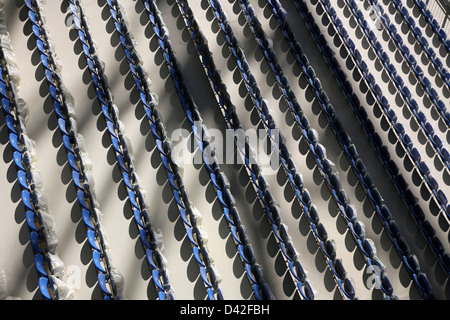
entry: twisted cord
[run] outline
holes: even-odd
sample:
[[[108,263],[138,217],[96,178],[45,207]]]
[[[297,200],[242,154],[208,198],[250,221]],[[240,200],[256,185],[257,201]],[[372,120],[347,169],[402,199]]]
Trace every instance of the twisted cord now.
[[[136,224],[139,231],[140,241],[146,253],[146,258],[159,299],[163,300],[168,298],[172,300],[172,293],[165,265],[165,259],[159,249],[156,231],[151,223],[146,202],[144,198],[137,174],[135,171],[134,162],[129,147],[129,143],[123,133],[123,125],[119,119],[117,107],[113,104],[113,98],[104,73],[104,68],[99,59],[92,39],[89,32],[88,26],[83,9],[79,1],[65,0],[73,17],[79,40],[83,48],[83,52],[96,93],[98,102],[100,103],[102,113],[112,145],[118,166],[120,170],[124,184],[127,190],[127,197],[134,215]]]
[[[302,297],[309,300],[314,298],[312,290],[310,285],[287,230],[281,219],[278,206],[276,204],[260,167],[256,161],[250,157],[254,153],[253,149],[246,139],[242,139],[236,135],[234,140],[237,149],[244,159],[244,163],[251,181],[263,207],[267,219],[272,228],[281,251],[287,262],[291,274]],[[229,98],[226,87],[223,82],[217,70],[205,39],[194,17],[191,9],[186,0],[177,0],[177,2],[197,51],[205,72],[213,89],[224,119],[230,129],[234,132],[243,132],[239,119],[234,106]]]
[[[280,157],[281,162],[296,195],[303,207],[305,214],[309,217],[310,225],[320,249],[324,256],[335,280],[343,297],[347,299],[355,299],[354,290],[343,269],[339,259],[336,258],[335,245],[334,241],[329,239],[325,229],[315,214],[315,210],[310,198],[308,190],[304,187],[303,182],[292,160],[282,135],[278,129],[278,140],[273,143]],[[272,131],[277,127],[270,113],[267,104],[263,98],[254,78],[251,73],[245,60],[244,54],[240,48],[237,40],[234,36],[219,2],[214,0],[209,0],[210,6],[214,11],[215,16],[219,21],[219,26],[226,36],[226,41],[232,54],[238,62],[237,64],[252,99],[260,115],[263,124],[268,132],[268,136],[274,141]],[[301,122],[307,123],[307,119],[297,114],[296,119]],[[312,138],[306,130],[302,128],[303,135],[309,140]],[[336,271],[339,268],[341,272]],[[343,206],[338,203],[339,207]],[[335,266],[339,263],[339,267]]]
[[[297,62],[300,66],[307,77],[310,84],[314,84],[317,90],[314,91],[323,111],[326,115],[331,127],[338,139],[350,164],[369,197],[378,217],[386,230],[389,231],[390,224],[395,224],[389,209],[386,205],[376,189],[371,182],[372,179],[366,169],[348,134],[344,131],[343,126],[335,115],[334,109],[322,88],[321,83],[316,81],[315,75],[311,75],[308,71],[310,64],[304,57],[303,50],[300,44],[295,40],[295,36],[286,20],[280,4],[277,0],[267,0],[268,4],[278,22],[284,36]],[[417,278],[421,271],[418,265],[413,269],[410,265],[418,259],[412,253],[405,253],[397,251],[401,259],[411,272],[410,274],[413,279]],[[399,232],[395,234],[388,232],[393,242],[399,243],[402,236]],[[352,228],[352,233],[356,232],[356,226]],[[426,292],[420,288],[422,293],[426,296]]]
[[[36,46],[40,53],[40,64],[44,69],[46,82],[48,86],[55,114],[57,118],[59,131],[61,133],[68,164],[72,175],[72,181],[76,190],[77,202],[80,206],[83,222],[87,231],[86,235],[91,249],[92,256],[97,274],[97,280],[104,299],[115,299],[119,297],[119,293],[116,289],[116,280],[120,280],[121,275],[112,267],[103,230],[100,224],[98,206],[91,188],[91,180],[88,176],[87,163],[91,160],[88,160],[86,154],[82,149],[82,136],[76,132],[76,121],[74,117],[74,112],[69,106],[71,98],[70,94],[63,85],[54,57],[53,49],[48,37],[40,11],[39,4],[36,0],[25,0],[28,13],[28,19],[32,25],[32,31],[36,41]]]

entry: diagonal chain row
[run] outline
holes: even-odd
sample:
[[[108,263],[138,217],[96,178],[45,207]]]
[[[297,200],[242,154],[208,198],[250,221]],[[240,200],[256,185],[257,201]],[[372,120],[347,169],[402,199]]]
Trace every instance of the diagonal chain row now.
[[[368,174],[355,147],[352,143],[349,136],[345,132],[342,125],[339,120],[335,115],[334,109],[325,93],[322,89],[320,82],[316,82],[313,76],[308,72],[309,62],[303,58],[303,50],[300,45],[295,39],[294,35],[282,12],[280,3],[276,0],[267,0],[269,5],[282,30],[284,36],[296,60],[311,84],[315,84],[317,88],[316,96],[330,124],[342,147],[347,152],[344,152],[357,176],[369,197],[380,220],[389,232],[389,225],[395,223],[390,212],[383,199],[379,196],[375,187],[369,182],[373,180],[364,177]],[[420,268],[418,265],[414,268],[410,267],[417,258],[413,255],[409,253],[407,254],[397,251],[400,257],[408,267],[411,272],[411,277],[415,279],[420,272]],[[401,235],[388,232],[394,242],[400,241]],[[349,221],[352,232],[356,234],[358,227],[356,224],[352,227]],[[428,293],[421,290],[425,296]],[[358,235],[361,238],[363,234]]]
[[[64,87],[54,59],[54,53],[45,28],[37,0],[26,0],[25,4],[28,11],[28,19],[31,23],[32,31],[40,57],[40,65],[44,68],[45,80],[48,85],[49,92],[55,114],[57,118],[59,132],[61,133],[62,140],[72,177],[72,181],[76,190],[77,200],[81,210],[82,219],[87,231],[86,235],[92,252],[92,257],[97,273],[97,279],[104,298],[109,299],[118,297],[114,279],[119,276],[111,264],[106,242],[100,223],[97,205],[87,173],[87,165],[88,161],[80,145],[82,137],[76,131],[75,120],[73,116],[74,112],[70,108],[70,95]]]
[[[252,183],[263,207],[267,218],[272,227],[276,239],[283,255],[287,261],[290,273],[293,278],[302,297],[309,300],[315,298],[305,272],[301,264],[285,225],[282,223],[279,208],[268,187],[267,183],[259,165],[251,157],[254,152],[247,139],[242,139],[236,136],[235,143],[237,149],[244,158],[244,163]],[[234,106],[229,98],[226,88],[216,68],[205,39],[198,25],[186,0],[177,0],[177,3],[183,16],[197,51],[205,72],[218,101],[223,117],[229,128],[237,132],[242,129],[239,119]]]
[[[367,25],[367,20],[361,20],[358,16],[359,9],[352,5],[350,0],[346,0],[348,6],[353,15],[354,15],[357,22],[365,32],[370,44],[374,49],[382,64],[386,69],[392,81],[395,85],[406,103],[416,118],[424,135],[426,136],[441,160],[444,170],[448,172],[450,166],[441,151],[442,147],[435,142],[434,135],[427,128],[429,127],[425,124],[431,125],[427,121],[425,115],[419,111],[418,105],[415,99],[404,89],[406,88],[402,79],[397,73],[396,69],[393,64],[390,63],[389,58],[385,58],[385,53],[381,46],[376,46],[375,38],[373,33],[368,33],[363,24]],[[449,213],[447,212],[446,205],[442,204],[442,208],[446,214],[450,217]],[[438,106],[435,100],[430,97],[428,98],[436,107]],[[432,192],[438,194],[438,189]],[[406,62],[410,60],[405,57]],[[438,101],[442,100],[437,99]]]
[[[27,135],[26,130],[26,121],[19,110],[19,105],[23,103],[17,95],[17,85],[10,75],[8,63],[4,50],[8,50],[7,44],[1,41],[0,58],[0,98],[11,148],[18,181],[21,192],[21,198],[25,211],[25,215],[30,237],[30,242],[34,256],[34,265],[39,277],[38,284],[40,293],[44,299],[50,300],[59,298],[58,286],[54,278],[55,272],[55,267],[52,262],[52,256],[57,254],[57,244],[48,223],[49,217],[44,217],[49,214],[45,212],[44,206],[40,201],[42,194],[35,182],[37,172],[33,163],[33,143]]]
[[[394,183],[415,219],[417,220],[422,230],[426,222],[424,214],[413,197],[410,196],[410,190],[405,187],[401,180],[402,176],[398,172],[392,159],[384,152],[380,137],[367,126],[367,118],[359,111],[362,109],[359,100],[345,76],[342,70],[332,61],[332,57],[329,53],[331,49],[322,41],[320,36],[309,17],[305,3],[296,0],[295,3],[299,11],[307,23],[315,39],[320,45],[319,47],[327,60],[331,69],[338,80],[342,90],[346,96],[369,138],[369,139],[374,146],[387,171],[391,176]],[[399,228],[395,222],[387,216],[381,215],[388,232],[392,238],[397,251],[404,257],[403,261],[408,270],[413,277],[416,285],[423,294],[425,299],[432,298],[431,287],[424,272],[421,272],[417,259],[411,254],[408,246],[405,240],[400,234]],[[445,263],[441,256],[439,259],[445,269]],[[377,96],[377,101],[381,104],[380,98]]]
[[[257,42],[260,46],[276,79],[277,83],[295,118],[305,138],[308,142],[310,150],[313,154],[318,166],[334,200],[338,206],[340,214],[342,215],[354,237],[355,242],[363,255],[368,266],[372,271],[379,286],[388,299],[394,298],[389,279],[381,266],[384,266],[374,252],[371,244],[371,240],[354,232],[354,224],[358,223],[357,219],[351,222],[348,218],[352,210],[356,216],[356,210],[351,205],[345,192],[339,180],[339,176],[322,164],[328,161],[325,150],[317,141],[310,138],[311,128],[296,98],[294,93],[291,89],[288,80],[284,75],[281,67],[277,61],[277,57],[267,39],[261,25],[256,17],[252,7],[249,5],[247,0],[240,0],[241,7],[249,23]],[[314,91],[318,91],[319,80],[309,84],[314,87]],[[382,286],[382,282],[389,285]]]
[[[423,180],[434,197],[439,198],[433,191],[431,175],[427,174],[426,163],[421,158],[419,151],[413,147],[409,135],[402,129],[402,125],[398,122],[394,112],[390,107],[388,101],[381,91],[380,87],[377,84],[369,86],[374,93],[376,100],[380,103],[387,118],[399,141],[403,146],[408,156],[415,165]],[[354,55],[355,49],[351,50],[348,42],[348,37],[345,29],[337,27],[337,17],[332,17],[333,24],[335,24],[337,31],[352,55]],[[439,258],[445,254],[444,249],[440,241],[435,237],[436,245],[432,245],[432,248]],[[370,83],[369,77],[374,78],[371,74],[365,70],[361,63],[357,63],[365,80]],[[411,198],[412,193],[405,193],[406,198],[405,200],[413,205],[417,204],[417,200],[415,197]],[[331,17],[329,6],[324,7]],[[424,220],[424,217],[418,217],[421,223],[420,219]],[[299,0],[295,0],[297,4]],[[440,203],[438,198],[437,202]],[[414,149],[417,152],[413,152]]]
[[[278,152],[284,170],[289,178],[290,183],[310,222],[310,226],[320,249],[334,278],[343,297],[347,299],[354,299],[355,295],[353,286],[347,277],[341,261],[336,255],[335,244],[333,240],[329,238],[324,226],[320,221],[307,189],[306,189],[280,133],[278,141],[272,141]],[[214,11],[215,17],[218,19],[220,28],[224,32],[226,41],[232,54],[235,58],[240,72],[251,97],[259,113],[263,124],[268,132],[268,136],[273,140],[272,132],[276,127],[275,122],[269,111],[267,104],[263,98],[254,78],[251,74],[243,52],[240,48],[237,40],[234,36],[231,28],[220,5],[219,1],[213,0],[209,1],[210,6]],[[307,123],[307,119],[297,114],[296,118],[298,121]],[[312,138],[303,128],[304,136]],[[343,206],[339,203],[339,207]]]
[[[242,261],[257,298],[260,299],[264,298],[266,299],[270,296],[267,291],[260,271],[256,263],[253,253],[243,226],[241,225],[237,210],[234,206],[228,207],[222,198],[221,204],[224,210],[224,215],[230,227],[231,234],[236,243]],[[139,71],[132,71],[133,77],[137,83],[137,87],[141,94],[145,94],[146,98],[150,96],[147,83],[144,84],[145,80],[142,73],[142,63],[137,55],[130,39],[128,28],[124,22],[123,15],[120,11],[120,7],[117,1],[107,1],[119,35],[122,46],[125,51],[125,55],[130,66],[130,69]],[[184,189],[184,184],[178,171],[178,167],[171,157],[172,151],[171,144],[160,142],[163,147],[160,150],[161,155],[167,164],[167,173],[171,184],[175,193],[180,193],[179,189]],[[182,219],[188,230],[195,229],[195,217],[189,200],[187,194],[183,193],[184,205],[179,207]],[[153,103],[147,104],[144,99],[142,102],[146,111],[147,118],[153,125],[155,118],[160,119],[159,113]],[[165,137],[164,141],[168,139],[161,122],[159,127],[153,126],[152,130],[154,138],[161,140],[160,136]],[[229,188],[228,184],[222,175],[217,182],[214,185],[223,197],[223,188]],[[194,247],[196,260],[203,267],[207,266],[201,260],[197,247]],[[158,130],[160,132],[155,132],[153,128]],[[203,277],[205,272],[201,272]],[[174,169],[176,174],[172,173]]]
[[[134,165],[132,156],[129,151],[130,147],[126,138],[123,133],[123,125],[120,121],[118,115],[118,110],[113,101],[112,94],[106,80],[105,71],[96,53],[96,49],[88,29],[88,25],[82,8],[79,1],[66,0],[69,10],[74,19],[74,23],[88,69],[96,94],[97,99],[100,105],[101,113],[106,124],[107,132],[110,138],[115,157],[122,177],[123,182],[127,190],[127,198],[132,209],[139,232],[140,240],[146,253],[146,259],[151,270],[153,282],[158,293],[159,299],[173,298],[165,267],[165,259],[158,248],[156,231],[151,224],[147,205],[142,192]]]

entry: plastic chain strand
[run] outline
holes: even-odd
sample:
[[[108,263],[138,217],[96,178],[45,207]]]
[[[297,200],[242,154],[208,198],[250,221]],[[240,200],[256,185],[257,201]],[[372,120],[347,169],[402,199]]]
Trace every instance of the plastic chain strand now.
[[[427,129],[430,124],[423,113],[418,110],[418,103],[412,98],[410,93],[406,91],[406,87],[402,79],[397,73],[396,68],[390,63],[389,58],[386,59],[387,56],[381,46],[375,47],[374,43],[376,43],[377,39],[370,36],[374,34],[369,33],[365,25],[367,25],[367,21],[361,19],[357,12],[360,12],[356,5],[352,5],[353,1],[346,0],[347,5],[367,37],[370,37],[369,42],[377,54],[383,66],[385,67],[387,72],[397,88],[409,108],[416,118],[424,135],[426,136],[441,159],[445,170],[448,172],[450,166],[441,151],[441,147],[435,141],[435,136],[431,131]],[[437,107],[438,105],[437,100],[443,103],[440,99],[433,99],[431,96],[427,95],[431,103],[432,103]],[[404,51],[400,49],[406,61],[410,62]],[[445,205],[443,205],[443,210],[448,214],[446,211]],[[411,71],[413,71],[413,67],[411,65]]]
[[[414,218],[418,223],[421,229],[423,229],[423,225],[426,221],[423,213],[419,206],[416,201],[407,195],[411,191],[400,182],[401,175],[392,166],[392,161],[389,156],[382,152],[383,146],[374,131],[370,130],[366,124],[368,119],[362,115],[360,111],[361,107],[359,100],[353,91],[340,67],[334,63],[328,52],[332,51],[325,42],[324,44],[314,25],[314,21],[309,19],[305,3],[301,3],[296,0],[295,3],[301,15],[307,23],[308,27],[319,45],[319,47],[322,52],[348,100],[370,140],[377,152],[379,157],[385,166],[386,170],[391,176],[394,183]],[[385,225],[390,236],[392,238],[397,251],[408,259],[402,259],[408,271],[413,278],[415,284],[423,294],[424,299],[434,298],[431,292],[431,286],[426,277],[425,273],[421,272],[418,263],[410,251],[399,231],[397,224],[392,219],[385,219]],[[446,266],[442,255],[435,251],[443,268],[449,272]],[[363,72],[366,81],[368,81],[365,72]],[[377,101],[381,104],[378,96]],[[420,216],[417,212],[422,212]]]
[[[118,166],[120,170],[124,184],[127,190],[127,195],[129,203],[134,214],[136,224],[138,228],[140,237],[140,241],[146,253],[146,259],[151,270],[153,282],[159,299],[164,300],[168,298],[172,300],[172,294],[167,273],[165,269],[165,260],[158,246],[154,228],[151,224],[147,206],[135,170],[133,160],[130,154],[126,138],[123,134],[123,124],[119,121],[117,107],[114,105],[112,95],[105,76],[104,69],[96,53],[96,49],[90,35],[87,22],[85,18],[84,11],[79,1],[66,0],[70,13],[73,17],[74,23],[83,52],[102,112],[101,113],[106,123],[106,127],[110,138]]]
[[[340,71],[336,70],[333,62],[329,62],[333,69],[338,80],[343,81],[339,83],[350,100],[352,105],[355,109],[356,113],[380,157],[386,166],[387,171],[392,175],[393,180],[414,217],[423,231],[425,230],[424,224],[426,223],[425,217],[423,212],[419,206],[416,199],[401,180],[404,180],[398,172],[398,168],[392,166],[396,164],[383,151],[383,146],[380,139],[370,126],[368,119],[360,111],[362,107],[359,104],[359,100],[354,95],[350,86]],[[386,116],[393,129],[398,140],[405,144],[404,136],[400,133],[396,123],[395,113],[391,110],[387,110],[389,106],[386,99],[378,94],[377,90],[373,86],[367,85],[375,95],[376,101],[382,106]],[[444,268],[448,273],[448,268],[445,264],[442,258],[443,254],[440,248],[435,247],[432,243],[431,239],[428,239],[431,246],[439,258]],[[410,252],[403,238],[401,242],[394,242],[396,249],[404,253]],[[304,3],[300,3],[296,0],[297,7],[300,9],[305,19],[311,26],[313,22],[310,21],[303,8],[306,7]],[[363,69],[360,62],[356,61],[358,66],[361,68],[364,80],[369,83],[369,79],[370,74]],[[343,29],[336,27],[336,29],[343,41],[348,45],[348,37],[345,37]],[[315,37],[319,44],[323,43],[314,27],[311,28]],[[395,234],[399,228],[394,224],[390,224],[389,232]],[[422,286],[418,283],[425,292],[429,293],[431,289],[429,284]],[[410,147],[406,147],[408,157],[412,158]],[[420,273],[422,281],[426,282],[425,274]],[[411,159],[416,165],[418,170],[422,170],[417,162]],[[340,20],[336,17],[332,17],[332,20]],[[434,229],[429,225],[432,230],[434,235]],[[324,56],[328,55],[324,50]],[[439,241],[437,238],[432,241]],[[431,238],[427,234],[426,238]]]
[[[34,0],[25,0],[25,4],[28,10],[28,18],[32,25],[32,31],[36,40],[36,46],[40,53],[40,64],[44,69],[46,82],[47,82],[51,99],[53,103],[54,111],[58,121],[59,130],[62,136],[62,141],[66,152],[67,160],[72,176],[72,181],[76,189],[77,201],[81,209],[83,221],[87,231],[86,235],[92,252],[92,257],[97,273],[97,278],[100,289],[104,299],[116,299],[118,296],[114,279],[117,274],[113,272],[105,241],[103,232],[101,228],[96,206],[96,201],[91,190],[90,182],[86,176],[84,159],[81,154],[79,142],[80,136],[75,132],[74,119],[70,117],[70,112],[67,103],[69,93],[63,89],[62,81],[56,66],[51,48],[41,15],[38,2]]]
[[[401,15],[413,34],[417,41],[422,47],[428,59],[434,67],[438,72],[443,80],[444,80],[448,87],[450,87],[450,74],[438,57],[436,57],[436,54],[418,27],[401,2],[397,1],[392,1],[392,3],[396,8],[399,14]],[[446,123],[449,125],[450,117],[448,113],[447,106],[444,105]],[[378,8],[382,9],[381,7]],[[439,65],[438,60],[440,63]]]
[[[340,275],[336,270],[336,263],[339,263],[339,270],[341,267],[340,261],[336,256],[334,240],[328,238],[324,227],[320,222],[311,202],[308,190],[304,187],[303,182],[292,160],[283,137],[278,129],[279,140],[274,140],[272,131],[277,127],[270,113],[267,104],[263,98],[254,78],[251,74],[243,52],[240,48],[237,40],[234,36],[219,2],[214,0],[209,0],[210,6],[213,10],[218,22],[220,28],[225,35],[226,41],[232,54],[237,61],[237,65],[252,99],[260,115],[261,120],[266,129],[271,140],[280,157],[281,162],[295,193],[311,223],[310,226],[312,230],[321,251],[322,252],[342,295],[346,299],[354,299],[354,289],[347,277],[342,278],[343,271]],[[304,136],[308,136],[307,132],[303,131]],[[299,121],[307,121],[304,117]],[[296,118],[301,117],[297,114]],[[325,231],[321,234],[320,230]]]
[[[164,167],[170,184],[183,222],[189,236],[197,237],[198,232],[194,209],[187,193],[185,187],[178,165],[172,157],[172,144],[168,137],[154,98],[149,89],[150,85],[145,72],[142,61],[136,50],[132,41],[133,37],[130,33],[125,19],[121,10],[120,4],[116,1],[106,0],[107,4],[126,59],[128,63],[130,71],[136,84],[135,88],[139,91],[140,100],[144,108],[146,116],[150,124],[151,131],[154,138]],[[194,245],[194,256],[197,262],[202,268],[206,268],[206,263],[202,261],[202,257],[207,257],[207,253],[204,252],[204,248]],[[191,243],[196,243],[193,237]],[[202,271],[201,274],[203,276],[207,274]]]
[[[426,165],[421,159],[420,153],[417,149],[415,153],[412,152],[412,148],[409,136],[401,130],[401,124],[397,123],[395,115],[393,110],[389,108],[389,104],[386,99],[380,91],[373,88],[371,88],[377,100],[383,108],[384,113],[388,119],[390,124],[396,135],[398,140],[403,146],[412,161],[423,178],[423,180],[429,188],[431,192],[436,199],[438,203],[442,205],[435,189],[430,182],[430,175],[425,171]],[[354,53],[356,49],[351,50],[349,44],[349,38],[344,35],[343,29],[338,28],[336,23],[337,17],[333,17],[332,20],[335,25],[338,32],[350,53],[355,57]],[[444,249],[441,244],[439,248],[432,245],[433,250],[437,253],[438,257],[443,254]],[[361,63],[356,63],[363,73],[363,77],[369,82],[368,77],[368,73],[362,70]],[[324,6],[325,11],[331,16],[328,6]],[[417,203],[417,200],[407,199],[407,202],[414,201],[413,205]]]
[[[199,112],[185,86],[177,59],[172,48],[166,32],[166,28],[163,23],[158,9],[156,5],[153,1],[143,1],[144,7],[147,14],[155,35],[157,37],[159,46],[179,97],[187,119],[192,127],[195,140],[201,152],[203,159],[208,159],[204,163],[210,175],[211,180],[215,187],[219,187],[218,182],[223,174],[217,164],[215,157],[207,151],[213,149],[208,137],[205,126],[202,123]],[[206,289],[208,299],[212,300],[216,299],[221,300],[223,299],[222,291],[219,286],[219,279],[216,274],[200,233],[197,233],[191,237],[189,233],[191,243],[194,247],[194,254],[197,254],[195,247],[202,248],[203,258],[203,264],[199,264],[201,277]],[[233,200],[229,189],[217,190],[218,197],[226,208],[233,206]],[[193,230],[185,222],[186,231]]]
[[[375,278],[387,299],[391,299],[396,298],[390,290],[386,290],[382,285],[382,280],[386,283],[391,283],[384,271],[383,266],[374,252],[368,248],[371,240],[365,237],[360,237],[357,233],[353,232],[354,228],[354,224],[358,224],[357,218],[353,221],[349,221],[349,209],[353,214],[357,215],[356,211],[351,205],[339,180],[339,176],[327,168],[323,163],[329,161],[326,156],[326,150],[317,141],[311,139],[311,128],[291,88],[287,79],[284,75],[281,67],[277,61],[276,55],[271,47],[261,26],[254,13],[253,8],[249,5],[247,0],[240,0],[241,7],[252,29],[257,42],[260,46],[269,65],[275,77],[279,87],[296,120],[306,139],[326,182],[332,196],[339,208],[340,212],[347,224],[354,237],[355,242],[358,246],[361,252],[365,257],[366,262],[375,275]],[[318,81],[311,84],[317,92]],[[378,268],[373,268],[375,264]]]
[[[34,175],[35,171],[29,149],[32,142],[26,134],[25,121],[21,116],[18,108],[19,102],[16,91],[17,84],[14,84],[9,75],[7,63],[4,52],[6,44],[2,42],[0,47],[0,71],[1,75],[0,84],[0,96],[6,125],[9,135],[9,143],[11,147],[18,180],[21,193],[21,199],[24,207],[27,224],[30,235],[30,242],[34,256],[34,265],[39,277],[38,284],[42,298],[48,300],[56,300],[59,298],[57,285],[52,278],[55,272],[50,259],[50,254],[56,254],[57,249],[52,243],[47,224],[41,215],[46,214],[41,211],[41,205],[38,200],[40,196],[37,192],[37,187],[34,181]]]
[[[419,9],[423,16],[434,31],[441,41],[442,43],[445,47],[448,53],[449,51],[450,53],[450,40],[446,37],[444,36],[443,31],[437,20],[434,19],[431,13],[427,8],[426,5],[423,0],[413,0],[416,5]]]
[[[420,153],[418,151],[414,154],[410,152],[410,147],[411,143],[409,143],[410,137],[406,133],[402,133],[399,127],[396,122],[392,122],[392,118],[390,123],[393,123],[393,128],[396,132],[401,142],[404,146],[405,150],[408,150],[410,156],[416,164],[418,169],[436,201],[438,202],[441,207],[441,209],[449,220],[450,216],[447,210],[446,206],[438,195],[439,192],[434,185],[431,184],[429,178],[429,174],[426,173],[422,164],[426,165],[421,159]],[[375,94],[379,99],[383,106],[383,111],[389,110],[387,100],[381,92],[375,92]],[[338,30],[338,33],[341,34],[344,43],[348,50],[354,55],[356,48],[352,50],[349,44],[349,39],[343,35],[342,30]],[[324,9],[330,17],[332,16],[330,12],[330,5],[321,0]],[[337,27],[336,21],[335,19],[331,19],[336,27]],[[378,56],[380,56],[379,50],[376,50]],[[359,63],[358,65],[359,69],[360,67]],[[388,118],[390,116],[387,114]]]
[[[320,83],[316,81],[316,76],[306,72],[310,66],[309,62],[305,61],[303,51],[300,45],[296,40],[292,31],[286,20],[280,4],[277,0],[268,0],[268,4],[277,20],[285,38],[297,62],[308,78],[310,83],[315,84],[317,88],[314,91],[323,111],[326,115],[331,127],[338,139],[349,162],[369,197],[378,217],[386,230],[389,230],[389,223],[393,222],[392,216],[388,208],[381,197],[377,195],[378,191],[375,186],[368,184],[372,179],[366,170],[358,153],[350,138],[344,130],[342,125],[336,116],[333,108]],[[397,251],[402,261],[415,260],[415,256],[411,254],[401,254]],[[394,235],[388,234],[392,237],[393,241],[397,241],[402,237],[400,233]],[[358,227],[356,224],[352,225],[350,220],[349,224],[354,234]],[[420,269],[418,265],[413,272],[415,275]]]
[[[385,13],[383,8],[379,5],[377,0],[368,0],[372,6],[375,6],[379,8],[381,14],[380,19],[385,27],[385,28],[392,38],[414,72],[417,78],[435,105],[438,112],[449,128],[450,126],[450,114],[447,109],[447,107],[438,97],[432,94],[431,82],[427,78],[409,50],[403,43],[403,41],[398,41],[400,35],[397,31],[396,27],[392,24],[389,18]],[[446,70],[438,67],[434,63],[434,68],[450,90],[450,77],[445,74]],[[416,33],[415,29],[410,32]],[[418,38],[418,39],[420,43],[420,38]],[[431,59],[433,63],[434,59]]]
[[[300,294],[304,299],[311,300],[315,297],[306,276],[305,271],[301,264],[285,225],[282,223],[278,207],[272,195],[269,190],[268,185],[257,162],[250,158],[254,151],[245,138],[235,136],[235,144],[237,149],[245,160],[243,161],[249,175],[250,180],[259,198],[268,221],[271,226],[278,244],[287,262],[291,275],[296,283]],[[205,39],[200,29],[186,0],[176,0],[185,21],[187,27],[198,53],[200,59],[220,107],[223,117],[229,128],[235,132],[243,132],[238,116],[227,92],[226,87],[222,81],[220,75],[217,70]],[[265,290],[264,294],[269,296],[269,292]]]
[[[157,126],[154,119],[160,119],[159,113],[149,92],[149,86],[144,75],[142,67],[142,62],[135,49],[131,41],[132,37],[129,33],[127,25],[120,8],[120,6],[116,0],[107,0],[111,15],[116,27],[123,48],[138,89],[142,95],[143,100],[141,100],[151,125],[153,135],[158,142],[157,145],[161,146],[160,153],[167,169],[169,180],[176,194],[176,198],[180,198],[180,194],[183,196],[184,202],[188,204],[186,207],[180,207],[181,216],[187,228],[192,228],[193,214],[193,210],[189,204],[190,202],[185,192],[181,194],[180,189],[184,189],[184,184],[177,165],[171,157],[172,151],[171,145],[168,141],[164,126],[159,121]],[[244,228],[240,222],[237,210],[234,206],[227,207],[227,205],[221,203],[224,210],[224,215],[230,227],[230,233],[235,241],[241,259],[257,299],[270,299],[271,295],[263,279],[260,268],[257,264],[250,245]],[[221,178],[216,183],[220,185],[219,191],[224,188],[228,188],[227,182]],[[200,257],[196,255],[197,262],[205,266]]]

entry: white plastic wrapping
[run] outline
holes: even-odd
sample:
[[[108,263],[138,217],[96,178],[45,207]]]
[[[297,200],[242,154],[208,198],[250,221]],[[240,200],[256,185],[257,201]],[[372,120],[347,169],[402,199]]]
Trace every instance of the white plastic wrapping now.
[[[57,277],[53,275],[52,274],[51,278],[57,288],[59,301],[60,300],[72,300],[76,297],[75,296],[77,290],[74,288],[70,286],[65,282]]]
[[[24,100],[20,98],[18,98],[17,101],[17,110],[20,117],[23,121],[25,125],[28,121],[29,117],[29,110],[28,106]]]
[[[61,278],[63,277],[64,269],[65,267],[63,262],[59,257],[57,254],[47,253],[46,256],[49,261],[52,268],[55,276],[59,278]]]
[[[152,225],[152,230],[154,234],[155,240],[158,247],[161,250],[162,254],[165,250],[163,238],[163,233],[161,229],[156,228],[153,226]]]
[[[21,298],[12,296],[9,295],[9,290],[8,286],[6,273],[5,269],[0,267],[0,300],[21,300]]]
[[[112,268],[110,274],[111,278],[114,283],[116,287],[117,296],[121,299],[125,296],[125,280],[123,276],[116,268]]]
[[[6,278],[6,273],[4,269],[2,268],[0,268],[0,300],[4,300],[7,298],[8,294]]]

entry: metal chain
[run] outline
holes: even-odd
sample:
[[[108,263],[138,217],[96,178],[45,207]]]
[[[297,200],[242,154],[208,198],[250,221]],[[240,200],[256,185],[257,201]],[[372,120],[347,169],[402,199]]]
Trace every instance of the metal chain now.
[[[118,272],[112,268],[108,251],[107,251],[105,239],[100,223],[96,206],[96,201],[91,189],[91,184],[87,177],[85,165],[84,161],[78,140],[82,137],[76,132],[76,128],[73,124],[74,120],[68,107],[69,92],[64,88],[61,77],[54,61],[54,57],[41,14],[38,1],[34,0],[24,0],[28,11],[28,20],[32,25],[32,35],[35,39],[37,48],[40,54],[40,64],[44,69],[46,82],[48,85],[50,97],[52,101],[55,114],[57,118],[59,131],[61,133],[63,145],[66,152],[67,161],[71,171],[72,181],[76,190],[77,197],[77,201],[80,206],[83,222],[87,232],[86,234],[92,253],[92,257],[97,273],[97,278],[101,293],[105,299],[114,299],[118,298],[114,278]]]
[[[308,191],[303,184],[295,166],[292,160],[287,147],[284,142],[283,137],[280,132],[278,141],[272,141],[278,152],[284,169],[289,179],[291,185],[298,199],[302,204],[304,212],[308,217],[310,222],[310,226],[320,249],[337,284],[343,298],[348,299],[355,299],[353,286],[347,277],[340,260],[336,256],[334,241],[328,238],[327,232],[318,217],[312,216],[311,209],[313,206]],[[232,54],[238,62],[238,66],[251,97],[260,115],[263,124],[268,132],[268,136],[272,139],[272,135],[271,131],[276,128],[275,122],[269,111],[267,104],[263,98],[254,78],[251,73],[245,60],[245,56],[243,52],[240,48],[237,40],[234,36],[219,2],[215,0],[209,0],[210,7],[214,10],[215,16],[219,21],[219,26],[225,34],[226,41]],[[307,123],[307,118],[298,114],[295,116],[298,121]],[[310,141],[311,137],[306,129],[302,128],[303,135]],[[342,204],[338,204],[342,211]],[[337,263],[340,267],[335,267]]]
[[[114,104],[112,94],[106,80],[104,68],[99,59],[89,31],[88,26],[83,9],[79,1],[66,0],[69,9],[69,13],[72,15],[77,33],[93,84],[95,88],[97,99],[100,105],[102,111],[101,113],[106,123],[107,131],[111,140],[112,145],[117,163],[122,176],[123,182],[127,190],[127,198],[134,215],[136,224],[138,228],[140,237],[140,241],[146,253],[146,259],[151,270],[153,282],[159,299],[172,299],[173,295],[165,266],[165,259],[159,249],[154,228],[151,224],[147,205],[140,186],[135,169],[132,156],[130,154],[126,139],[123,133],[123,126],[118,117],[118,112],[117,108]]]

